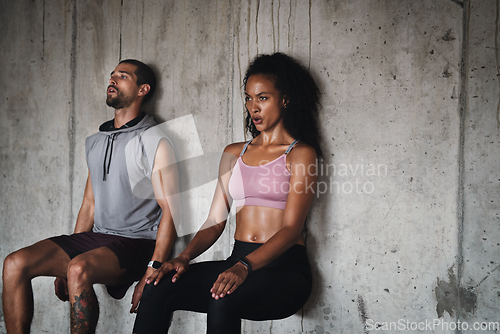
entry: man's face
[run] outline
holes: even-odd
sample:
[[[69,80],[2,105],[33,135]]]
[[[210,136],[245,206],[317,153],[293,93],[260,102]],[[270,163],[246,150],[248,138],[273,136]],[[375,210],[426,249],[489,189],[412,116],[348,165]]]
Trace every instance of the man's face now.
[[[120,109],[128,107],[137,99],[140,86],[137,85],[137,78],[134,72],[136,70],[136,66],[128,63],[120,63],[111,74],[107,91],[107,96],[106,103],[107,105],[116,109]]]

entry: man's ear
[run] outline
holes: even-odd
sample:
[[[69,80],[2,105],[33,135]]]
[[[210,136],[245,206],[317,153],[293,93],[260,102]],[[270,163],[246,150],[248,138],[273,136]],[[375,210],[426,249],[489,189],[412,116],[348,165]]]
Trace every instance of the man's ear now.
[[[138,96],[142,96],[143,97],[148,94],[151,88],[149,84],[142,84],[140,87],[139,91]]]

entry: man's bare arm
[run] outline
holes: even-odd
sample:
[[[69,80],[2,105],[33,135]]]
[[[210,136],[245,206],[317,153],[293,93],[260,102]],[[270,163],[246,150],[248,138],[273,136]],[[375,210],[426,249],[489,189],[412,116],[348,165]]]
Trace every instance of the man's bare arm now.
[[[167,261],[176,237],[176,232],[174,223],[174,219],[180,219],[180,212],[179,175],[173,148],[167,140],[161,140],[157,150],[151,179],[156,200],[162,209],[162,216],[157,233],[155,250],[151,260],[162,262]],[[142,292],[146,283],[146,279],[153,273],[155,269],[148,267],[145,274],[141,280],[136,286],[132,299],[132,306],[130,312],[137,312],[137,307],[142,296]]]
[[[173,148],[167,140],[161,140],[156,153],[152,177],[152,183],[156,200],[162,209],[162,216],[157,234],[155,250],[152,260],[163,262],[167,260],[175,240],[176,234],[174,219],[180,219],[180,210],[179,175]]]
[[[91,231],[94,223],[94,213],[95,203],[93,191],[91,182],[90,173],[89,173],[86,184],[82,205],[79,212],[75,226],[74,233],[78,233]]]

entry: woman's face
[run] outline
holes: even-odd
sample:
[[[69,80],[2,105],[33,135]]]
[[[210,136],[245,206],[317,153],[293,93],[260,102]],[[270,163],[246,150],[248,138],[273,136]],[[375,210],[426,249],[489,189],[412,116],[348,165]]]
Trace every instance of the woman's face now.
[[[246,107],[251,117],[254,124],[258,131],[265,131],[274,129],[282,120],[282,110],[285,102],[284,98],[279,91],[275,88],[274,83],[270,77],[260,74],[256,74],[249,77],[245,89],[245,95]]]

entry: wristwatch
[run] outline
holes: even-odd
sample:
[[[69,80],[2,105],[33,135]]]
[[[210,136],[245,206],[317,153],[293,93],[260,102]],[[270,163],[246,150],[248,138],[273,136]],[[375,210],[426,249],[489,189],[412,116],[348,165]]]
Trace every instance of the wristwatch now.
[[[162,265],[162,263],[158,261],[151,261],[148,263],[148,267],[154,268],[155,269],[159,269]]]

